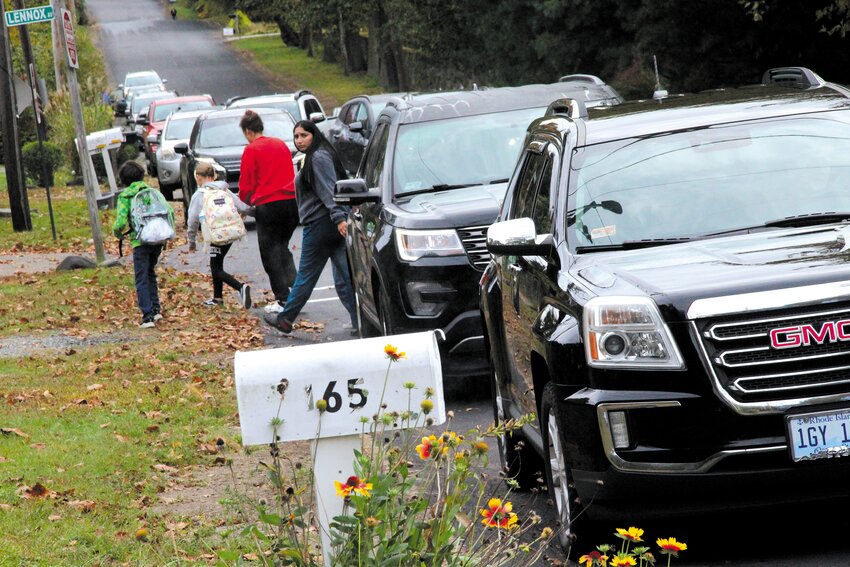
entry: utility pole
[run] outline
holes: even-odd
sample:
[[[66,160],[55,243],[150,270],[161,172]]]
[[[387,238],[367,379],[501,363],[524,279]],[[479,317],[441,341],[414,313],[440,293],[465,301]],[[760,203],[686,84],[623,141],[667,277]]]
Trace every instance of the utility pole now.
[[[53,62],[56,87],[56,92],[61,95],[64,91],[64,83],[62,71],[62,67],[63,49],[61,39],[62,30],[61,27],[61,22],[56,15],[51,23],[52,32],[53,54]],[[55,15],[59,14],[62,7],[61,0],[51,0],[51,4],[54,10]]]
[[[28,231],[32,230],[32,225],[28,200],[21,169],[21,159],[15,110],[16,106],[12,84],[13,77],[11,51],[5,21],[5,2],[0,1],[0,22],[0,81],[0,137],[2,137],[4,161],[6,172],[7,189],[9,197],[13,229],[17,232]]]
[[[58,21],[58,25],[61,29],[62,52],[66,54],[66,73],[76,136],[76,143],[80,160],[80,166],[85,186],[89,217],[95,249],[97,265],[104,264],[105,258],[97,202],[97,196],[99,189],[96,178],[92,169],[89,165],[89,157],[87,148],[85,127],[76,71],[78,64],[78,55],[74,30],[74,19],[71,12],[66,9],[62,8],[54,14]]]

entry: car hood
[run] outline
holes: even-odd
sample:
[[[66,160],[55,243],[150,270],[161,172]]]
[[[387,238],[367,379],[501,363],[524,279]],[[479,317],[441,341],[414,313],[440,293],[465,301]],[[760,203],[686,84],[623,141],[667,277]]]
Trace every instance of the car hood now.
[[[241,159],[245,146],[243,145],[239,145],[237,146],[228,146],[213,148],[198,148],[194,150],[195,157],[209,157],[217,160],[222,159],[226,160]]]
[[[384,210],[390,224],[402,228],[418,229],[455,228],[488,225],[495,221],[504,198],[507,183],[481,185],[459,189],[439,191],[412,196],[409,200],[388,205]]]
[[[684,319],[692,302],[698,299],[729,295],[729,289],[737,294],[826,283],[850,279],[850,224],[833,225],[764,232],[748,235],[720,238],[637,250],[580,254],[570,268],[569,273],[594,294],[615,295],[648,295],[654,298],[669,319]]]

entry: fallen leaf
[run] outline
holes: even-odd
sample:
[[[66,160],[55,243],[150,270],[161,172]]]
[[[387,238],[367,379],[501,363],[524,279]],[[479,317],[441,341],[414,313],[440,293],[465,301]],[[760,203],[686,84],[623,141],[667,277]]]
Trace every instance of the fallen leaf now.
[[[8,504],[2,503],[0,503],[0,510],[11,510],[12,508],[12,506]]]
[[[146,427],[146,432],[152,433],[155,432],[159,431],[159,426],[155,424],[153,424]]]
[[[114,435],[116,439],[117,440],[122,443],[126,443],[127,442],[127,438],[117,433]]]
[[[95,502],[91,500],[75,500],[67,502],[67,505],[72,508],[86,513],[90,512],[94,510],[96,506]]]
[[[158,471],[163,472],[178,472],[178,469],[174,467],[164,464],[159,463],[161,464],[157,464],[153,465],[153,468]]]
[[[25,439],[29,439],[29,435],[16,428],[0,428],[0,432],[6,435],[15,435],[21,437]]]
[[[242,558],[247,561],[259,561],[259,557],[257,554],[253,553],[245,553],[247,554],[243,554]]]
[[[102,384],[95,383],[90,385],[86,388],[88,391],[92,391],[101,389],[105,386]]]
[[[62,519],[61,515],[55,514],[51,514],[53,515],[48,516],[48,520],[51,521],[58,521]]]
[[[40,483],[36,483],[33,487],[25,486],[18,489],[21,498],[28,499],[51,498],[55,498],[58,496],[56,492],[48,489]]]
[[[35,443],[30,445],[30,449],[31,448],[38,450],[41,450],[46,448],[46,444],[44,443]]]

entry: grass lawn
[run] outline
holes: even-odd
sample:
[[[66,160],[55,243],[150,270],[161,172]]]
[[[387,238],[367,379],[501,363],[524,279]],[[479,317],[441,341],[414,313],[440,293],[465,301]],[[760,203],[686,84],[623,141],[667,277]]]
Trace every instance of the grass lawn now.
[[[369,94],[382,92],[376,80],[361,73],[346,76],[339,65],[322,62],[319,52],[313,57],[308,57],[305,50],[295,47],[284,46],[279,37],[268,36],[236,41],[231,44],[234,48],[250,55],[257,64],[277,78],[290,89],[306,88],[313,92],[322,103],[327,113],[353,96],[364,93]]]

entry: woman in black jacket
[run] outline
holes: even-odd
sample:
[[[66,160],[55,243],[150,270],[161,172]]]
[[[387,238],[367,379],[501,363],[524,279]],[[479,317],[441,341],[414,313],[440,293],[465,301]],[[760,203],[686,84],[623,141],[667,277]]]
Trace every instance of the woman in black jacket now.
[[[295,180],[299,218],[303,227],[302,250],[297,276],[288,297],[283,311],[277,314],[267,314],[263,317],[267,323],[285,333],[291,332],[293,323],[310,296],[328,260],[332,261],[335,287],[338,296],[350,315],[353,334],[357,334],[357,316],[355,299],[348,266],[345,242],[347,227],[348,208],[335,203],[333,198],[335,184],[338,179],[345,179],[347,175],[334,149],[312,121],[303,120],[296,123],[294,130],[294,141],[297,149],[306,155],[303,165]]]

